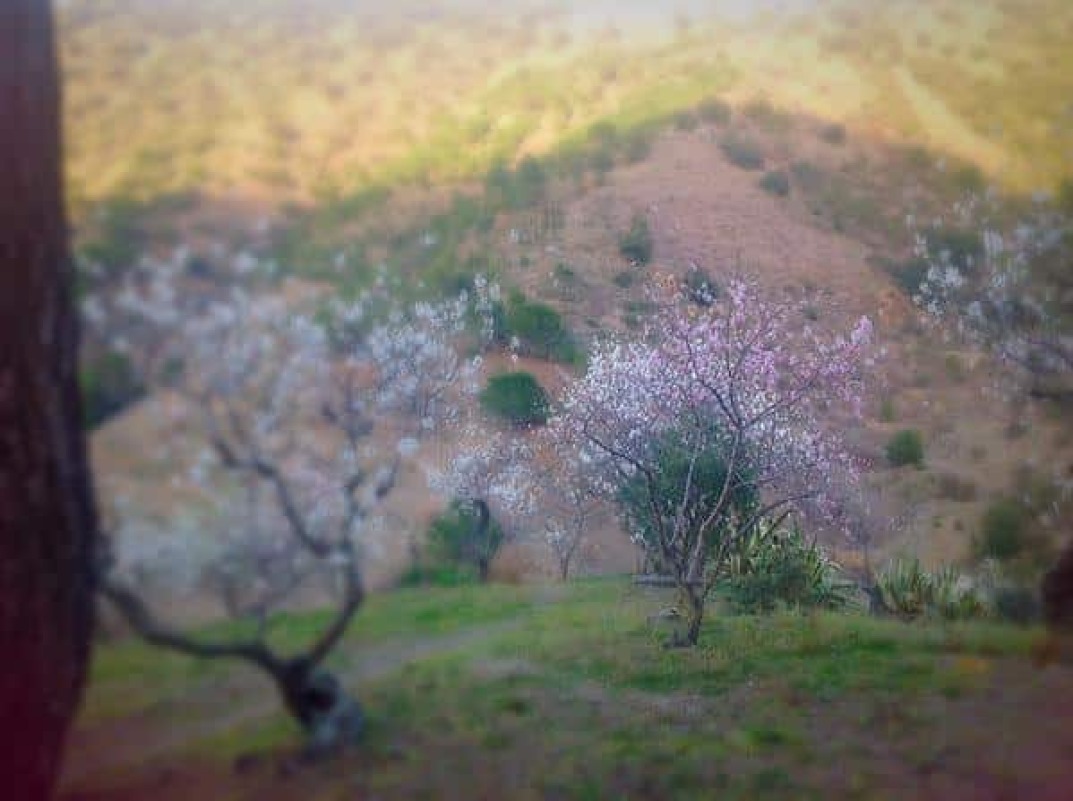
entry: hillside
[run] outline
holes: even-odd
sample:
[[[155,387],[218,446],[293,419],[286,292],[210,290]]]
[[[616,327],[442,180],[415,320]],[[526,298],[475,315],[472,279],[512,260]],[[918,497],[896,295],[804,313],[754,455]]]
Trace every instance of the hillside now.
[[[1048,189],[1070,171],[1072,70],[1067,42],[1073,28],[1073,12],[1063,0],[998,0],[930,3],[835,0],[767,2],[743,13],[740,2],[680,2],[656,12],[650,4],[592,2],[575,6],[525,0],[489,6],[456,0],[393,3],[390,14],[361,2],[322,0],[296,8],[282,1],[251,3],[210,0],[70,0],[59,8],[65,82],[69,188],[76,211],[108,199],[150,200],[174,193],[202,192],[257,200],[305,202],[376,187],[463,180],[484,173],[495,161],[575,146],[599,122],[634,128],[673,115],[716,93],[743,102],[760,97],[784,108],[847,124],[874,137],[919,143],[979,164],[989,175],[1018,190]]]

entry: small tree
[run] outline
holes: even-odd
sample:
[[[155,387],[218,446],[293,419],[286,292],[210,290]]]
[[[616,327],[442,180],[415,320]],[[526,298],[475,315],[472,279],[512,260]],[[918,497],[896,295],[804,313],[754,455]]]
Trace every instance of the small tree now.
[[[533,483],[530,471],[532,451],[523,440],[504,434],[473,429],[466,432],[463,445],[450,457],[443,469],[431,471],[428,477],[430,487],[450,498],[450,532],[432,532],[432,547],[446,547],[447,552],[474,565],[482,582],[487,580],[492,562],[502,545],[509,540],[512,526],[504,526],[502,521],[513,524],[528,516],[533,508]]]
[[[154,616],[131,579],[140,561],[125,530],[140,523],[132,514],[121,514],[110,557],[101,565],[100,590],[139,635],[154,644],[198,657],[240,659],[264,671],[273,680],[288,711],[306,731],[313,751],[328,751],[356,737],[362,728],[362,708],[321,665],[339,643],[365,596],[362,540],[374,511],[393,486],[402,461],[416,450],[418,438],[457,418],[460,399],[475,390],[476,363],[463,363],[454,347],[464,332],[469,303],[464,299],[435,306],[424,304],[380,318],[370,316],[371,301],[331,305],[322,321],[311,314],[315,307],[297,311],[279,298],[236,293],[193,319],[183,319],[168,307],[155,311],[154,298],[143,297],[140,309],[152,319],[175,324],[164,351],[182,355],[183,370],[169,382],[195,414],[188,427],[204,437],[207,447],[184,479],[210,512],[198,527],[214,529],[216,535],[200,554],[186,538],[168,571],[185,567],[196,580],[217,592],[227,613],[251,623],[241,638],[209,641],[184,633]],[[336,600],[334,615],[298,654],[282,655],[269,645],[266,634],[269,617],[312,581]],[[374,447],[372,436],[390,415],[398,445],[394,450]],[[191,436],[171,420],[177,441]],[[174,298],[176,293],[162,292],[156,300]]]
[[[592,525],[602,522],[610,509],[601,492],[601,476],[594,463],[574,448],[565,447],[552,436],[545,435],[531,456],[531,471],[537,496],[534,506],[540,509],[543,519],[545,541],[553,554],[562,580],[567,580],[583,551]]]
[[[1031,213],[1018,215],[1015,219],[990,195],[971,195],[954,206],[948,220],[921,227],[910,217],[910,232],[915,238],[915,259],[925,269],[915,299],[929,316],[950,323],[959,334],[988,347],[1024,377],[1026,390],[1032,395],[1057,400],[1073,399],[1073,272],[1068,268],[1073,258],[1073,214],[1066,207],[1060,194],[1056,205],[1038,204]]]
[[[429,528],[428,536],[430,549],[436,561],[474,570],[479,581],[486,583],[489,578],[491,565],[504,541],[505,536],[502,526],[493,519],[487,502],[482,499],[460,500],[455,499],[447,510],[433,521]]]
[[[762,299],[752,286],[736,280],[716,303],[703,309],[683,302],[678,287],[665,287],[656,295],[661,304],[642,343],[604,345],[593,355],[587,374],[568,390],[552,429],[602,467],[608,487],[628,487],[636,508],[649,510],[635,537],[672,575],[689,608],[685,644],[697,644],[706,600],[737,544],[762,522],[788,509],[822,512],[830,521],[837,509],[833,476],[852,463],[820,424],[820,415],[832,402],[857,415],[861,408],[860,364],[871,335],[870,321],[862,318],[850,336],[826,341],[793,324],[801,317]],[[664,473],[668,458],[665,442],[674,445],[672,458],[686,478],[670,485]],[[711,479],[702,490],[697,479],[703,474]]]

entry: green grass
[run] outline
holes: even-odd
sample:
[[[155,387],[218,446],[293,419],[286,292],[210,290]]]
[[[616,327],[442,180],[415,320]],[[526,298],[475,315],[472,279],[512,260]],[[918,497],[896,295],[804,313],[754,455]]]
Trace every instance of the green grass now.
[[[717,789],[721,798],[853,798],[883,795],[885,758],[900,765],[926,764],[936,749],[919,738],[944,720],[944,710],[969,703],[987,688],[977,667],[995,661],[1023,662],[1036,632],[984,622],[958,625],[908,624],[847,614],[725,616],[712,607],[698,649],[663,649],[666,632],[646,621],[673,599],[669,592],[639,590],[618,577],[544,587],[452,587],[380,595],[363,609],[342,648],[346,654],[368,653],[379,643],[418,639],[453,631],[481,631],[485,636],[423,657],[356,685],[346,679],[347,658],[336,662],[343,677],[365,704],[370,720],[366,743],[344,773],[361,777],[368,792],[385,798],[440,797],[449,786],[472,797],[514,788],[519,798],[707,797]],[[164,727],[212,713],[205,679],[234,681],[242,667],[199,666],[134,644],[108,645],[98,649],[87,704],[118,686],[146,686],[172,699],[152,701],[143,711]],[[187,756],[228,765],[236,756],[292,750],[299,743],[297,727],[279,710],[204,733],[177,749],[171,759]],[[288,615],[276,623],[275,634],[283,643],[302,641],[318,615]],[[855,775],[832,783],[830,763],[852,761]],[[173,717],[184,690],[192,707]],[[311,785],[309,792],[342,785]]]

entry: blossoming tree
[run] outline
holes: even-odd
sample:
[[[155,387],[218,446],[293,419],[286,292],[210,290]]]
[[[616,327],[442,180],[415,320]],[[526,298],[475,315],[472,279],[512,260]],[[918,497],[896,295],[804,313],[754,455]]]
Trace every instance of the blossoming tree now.
[[[862,318],[848,335],[826,339],[811,329],[793,309],[764,300],[756,287],[737,279],[707,308],[684,303],[680,287],[665,284],[654,290],[658,307],[641,341],[604,344],[593,353],[586,375],[566,391],[562,411],[550,424],[561,441],[572,443],[602,471],[604,494],[615,499],[628,484],[648,511],[643,529],[631,533],[656,561],[670,572],[688,607],[688,626],[682,644],[697,644],[707,598],[738,543],[763,521],[788,511],[819,512],[831,519],[851,461],[839,446],[833,428],[820,420],[835,405],[853,415],[861,413],[862,369],[873,330],[867,318]],[[679,484],[667,487],[662,472],[670,455],[684,466]],[[698,486],[701,472],[714,481]],[[718,454],[718,465],[709,464],[711,453]],[[757,503],[738,503],[753,495]]]
[[[416,453],[420,439],[454,419],[476,389],[476,363],[458,355],[473,309],[470,297],[384,313],[376,297],[324,306],[314,297],[302,302],[275,295],[250,296],[238,290],[192,317],[156,309],[153,299],[165,301],[175,293],[157,291],[125,306],[148,320],[172,325],[165,353],[153,353],[156,365],[183,365],[165,367],[170,386],[186,399],[207,447],[186,476],[203,498],[200,528],[212,534],[197,561],[202,585],[216,589],[228,613],[251,622],[241,640],[210,641],[190,636],[157,618],[128,579],[138,557],[122,534],[124,519],[116,538],[120,546],[102,560],[101,591],[138,634],[152,643],[202,658],[239,658],[265,671],[273,679],[289,712],[304,726],[315,750],[330,749],[358,735],[363,721],[360,707],[321,665],[338,643],[365,597],[361,565],[370,544],[364,536],[380,502],[393,488],[402,461]],[[334,612],[321,630],[299,654],[281,655],[268,644],[267,627],[270,615],[311,583],[327,581],[336,601]]]
[[[908,220],[914,239],[914,255],[925,272],[914,300],[933,318],[951,322],[960,334],[990,349],[1025,378],[1029,394],[1052,399],[1073,398],[1073,188],[1067,188],[1057,203],[1037,203],[1031,210],[1011,213],[990,194],[970,196],[955,204],[947,217],[924,224],[912,217]]]

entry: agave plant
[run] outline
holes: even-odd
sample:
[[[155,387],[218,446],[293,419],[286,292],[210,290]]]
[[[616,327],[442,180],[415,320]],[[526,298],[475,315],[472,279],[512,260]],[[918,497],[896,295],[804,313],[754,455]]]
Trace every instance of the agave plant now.
[[[808,541],[796,522],[786,527],[781,520],[763,522],[743,538],[738,549],[727,562],[722,585],[723,593],[737,612],[771,612],[779,606],[834,609],[845,608],[852,603],[855,594],[853,583],[840,579],[841,569],[815,541]]]

